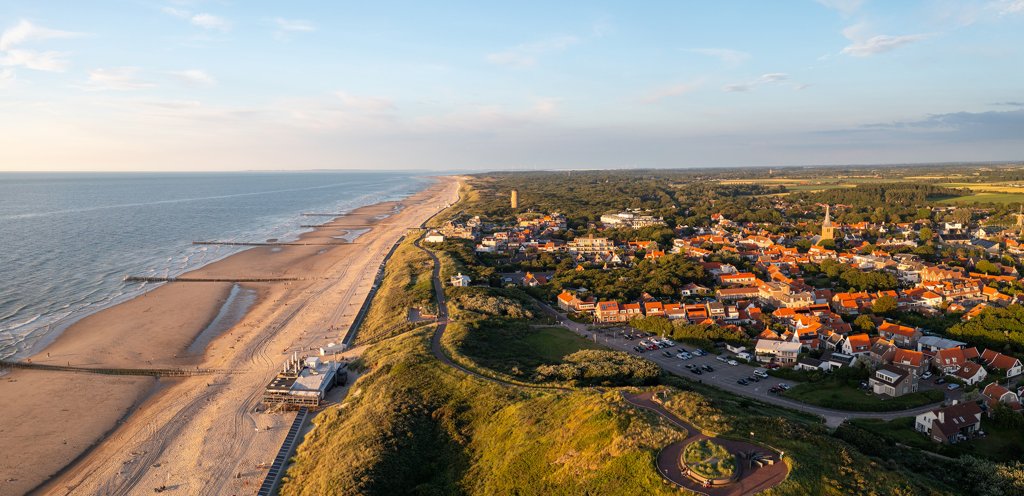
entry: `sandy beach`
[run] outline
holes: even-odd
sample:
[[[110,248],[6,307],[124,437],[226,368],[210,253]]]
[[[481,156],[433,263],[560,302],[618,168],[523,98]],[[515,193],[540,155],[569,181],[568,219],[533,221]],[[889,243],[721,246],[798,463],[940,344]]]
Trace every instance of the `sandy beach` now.
[[[381,261],[401,236],[456,200],[458,183],[453,177],[445,178],[401,202],[386,202],[363,207],[339,218],[311,217],[311,221],[330,224],[300,236],[312,245],[254,247],[186,274],[193,278],[295,278],[290,281],[239,284],[257,297],[237,323],[213,338],[202,331],[215,319],[235,284],[231,282],[173,282],[78,321],[44,350],[31,358],[32,362],[95,368],[212,368],[219,373],[174,379],[16,369],[0,379],[0,433],[6,449],[0,450],[0,494],[22,494],[34,489],[41,494],[118,494],[149,493],[163,484],[177,494],[253,494],[283,439],[293,414],[254,413],[263,388],[290,352],[340,341],[368,293]],[[200,334],[211,339],[203,354],[188,350]],[[343,238],[360,233],[352,244]]]

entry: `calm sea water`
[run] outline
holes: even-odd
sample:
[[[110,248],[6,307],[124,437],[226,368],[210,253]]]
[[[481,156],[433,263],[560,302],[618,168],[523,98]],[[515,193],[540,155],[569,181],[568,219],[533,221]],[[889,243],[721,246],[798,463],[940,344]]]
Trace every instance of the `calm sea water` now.
[[[302,212],[344,212],[376,202],[399,199],[424,188],[430,179],[406,173],[344,172],[301,172],[295,173],[118,174],[80,173],[41,174],[29,173],[0,173],[0,358],[23,357],[37,351],[71,323],[92,312],[151,289],[153,285],[122,282],[125,275],[174,276],[236,252],[244,248],[190,245],[192,240],[265,241],[272,238],[293,239],[306,230],[298,226],[322,222],[324,217],[301,217]]]

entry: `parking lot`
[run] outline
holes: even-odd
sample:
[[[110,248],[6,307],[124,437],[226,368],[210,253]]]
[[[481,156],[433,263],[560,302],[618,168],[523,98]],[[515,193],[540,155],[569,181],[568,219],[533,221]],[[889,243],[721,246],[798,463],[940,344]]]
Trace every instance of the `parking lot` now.
[[[756,367],[741,363],[730,365],[716,358],[719,357],[732,359],[733,355],[727,351],[718,356],[710,352],[704,356],[695,356],[687,360],[677,358],[677,354],[683,351],[692,352],[697,348],[691,345],[679,344],[670,348],[638,352],[633,349],[638,345],[642,338],[630,340],[623,338],[620,329],[598,331],[597,341],[612,348],[643,357],[656,363],[665,369],[687,379],[702,383],[710,384],[723,389],[736,392],[742,395],[754,397],[776,396],[768,390],[779,384],[794,386],[795,382],[772,377],[755,381],[750,380]],[[699,367],[708,365],[713,368],[712,372],[703,371],[699,376],[687,369],[686,365],[695,365]],[[739,379],[747,379],[748,385],[738,385]],[[665,351],[671,353],[670,357],[665,357]]]

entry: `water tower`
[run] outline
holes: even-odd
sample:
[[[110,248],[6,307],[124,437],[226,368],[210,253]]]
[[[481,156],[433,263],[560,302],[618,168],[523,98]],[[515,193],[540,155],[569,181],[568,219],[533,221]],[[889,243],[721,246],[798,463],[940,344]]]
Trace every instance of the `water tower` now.
[[[510,205],[512,209],[517,209],[518,207],[518,194],[517,190],[513,189],[512,191],[511,189],[510,201]]]

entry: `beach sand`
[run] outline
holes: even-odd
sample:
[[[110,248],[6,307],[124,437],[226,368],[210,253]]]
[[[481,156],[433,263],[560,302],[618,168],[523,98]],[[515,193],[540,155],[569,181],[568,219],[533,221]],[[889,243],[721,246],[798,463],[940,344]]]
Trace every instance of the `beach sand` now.
[[[87,367],[214,369],[222,373],[172,379],[160,379],[18,369],[0,378],[0,429],[5,449],[0,451],[0,494],[21,494],[46,482],[37,492],[45,494],[113,494],[148,493],[162,484],[181,494],[255,493],[295,414],[255,413],[262,390],[289,353],[339,341],[368,294],[381,261],[401,236],[457,199],[458,181],[443,177],[438,183],[402,201],[374,204],[333,220],[311,216],[313,223],[325,221],[331,225],[303,235],[300,240],[333,245],[254,247],[186,274],[196,278],[237,278],[290,277],[298,281],[241,283],[258,296],[243,318],[211,342],[202,356],[185,351],[222,308],[233,282],[174,282],[78,321],[31,361]],[[337,237],[371,228],[349,244]],[[136,409],[119,425],[127,410]]]

